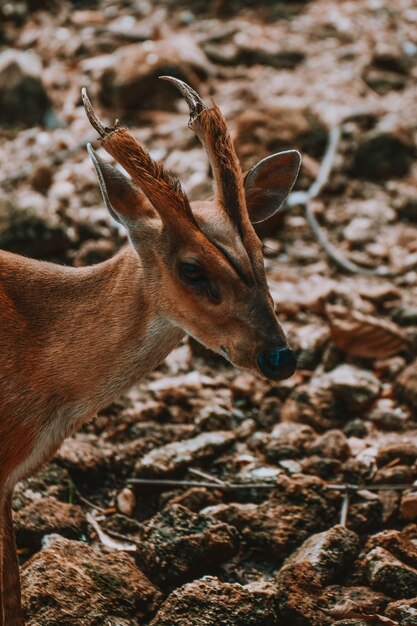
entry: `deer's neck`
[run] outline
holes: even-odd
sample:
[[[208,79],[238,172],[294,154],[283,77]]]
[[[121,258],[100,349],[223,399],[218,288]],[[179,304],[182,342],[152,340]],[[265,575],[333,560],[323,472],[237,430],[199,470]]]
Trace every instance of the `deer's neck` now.
[[[157,366],[180,341],[184,333],[170,321],[163,295],[157,266],[148,267],[133,250],[128,247],[110,260],[92,267],[79,269],[66,268],[32,261],[14,256],[11,263],[7,254],[0,268],[0,285],[8,295],[13,312],[9,319],[1,320],[0,337],[6,350],[6,361],[14,372],[13,380],[21,391],[20,397],[42,413],[60,411],[63,406],[73,406],[74,413],[92,413],[109,404],[143,376]],[[27,367],[23,368],[16,344],[20,340],[25,347],[24,357],[27,361]],[[15,336],[7,351],[8,335],[7,326],[13,324]],[[19,371],[25,370],[23,380],[17,380]],[[16,324],[20,319],[22,324],[16,337]],[[3,377],[0,372],[0,391]]]
[[[102,405],[112,401],[160,363],[180,341],[185,333],[173,324],[167,313],[157,266],[145,266],[134,250],[127,248],[111,260],[91,269],[79,286],[80,293],[78,301],[73,311],[69,312],[71,333],[67,335],[65,349],[69,363],[80,373],[81,367],[86,377],[85,383],[74,371],[72,378],[77,381],[75,395],[84,397],[90,394],[94,403]],[[55,337],[54,346],[60,339]]]

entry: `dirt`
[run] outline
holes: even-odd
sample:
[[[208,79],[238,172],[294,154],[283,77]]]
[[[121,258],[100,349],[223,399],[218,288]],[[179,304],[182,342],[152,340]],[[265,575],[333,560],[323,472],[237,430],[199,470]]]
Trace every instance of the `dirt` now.
[[[258,228],[265,244],[265,264],[276,311],[298,355],[299,370],[290,380],[271,384],[234,368],[188,339],[155,372],[66,442],[51,463],[16,487],[14,506],[26,621],[33,626],[110,624],[120,626],[206,625],[221,626],[306,626],[386,624],[417,625],[417,401],[417,11],[414,0],[281,1],[258,3],[248,0],[203,2],[78,0],[0,1],[0,248],[77,267],[107,259],[126,243],[126,235],[105,210],[85,144],[96,140],[81,105],[80,90],[84,85],[106,125],[118,118],[179,176],[191,200],[210,196],[211,182],[207,159],[187,125],[187,111],[177,92],[156,76],[169,73],[190,83],[205,99],[213,97],[226,115],[244,171],[272,152],[297,147],[303,154],[303,167],[290,205]],[[352,261],[370,270],[397,272],[397,277],[352,275],[328,258],[305,220],[301,194],[317,179],[331,132],[337,126],[341,133],[328,181],[310,207],[330,241]]]

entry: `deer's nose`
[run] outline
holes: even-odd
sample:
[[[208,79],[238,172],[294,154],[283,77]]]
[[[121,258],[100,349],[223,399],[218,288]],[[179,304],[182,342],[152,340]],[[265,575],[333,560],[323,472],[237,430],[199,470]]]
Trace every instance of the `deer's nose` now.
[[[267,377],[275,380],[288,378],[294,374],[297,363],[294,351],[287,347],[281,347],[268,350],[259,354],[258,359],[258,365],[263,374]]]

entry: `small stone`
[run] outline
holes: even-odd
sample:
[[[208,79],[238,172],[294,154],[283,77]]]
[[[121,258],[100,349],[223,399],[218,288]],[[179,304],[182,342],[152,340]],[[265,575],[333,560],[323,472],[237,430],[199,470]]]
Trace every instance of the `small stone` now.
[[[135,469],[138,476],[144,475],[149,476],[163,476],[175,474],[196,462],[214,457],[224,451],[234,443],[235,439],[235,434],[230,431],[214,431],[200,434],[196,437],[177,442],[174,442],[153,450],[147,454],[137,462]]]
[[[396,381],[396,392],[398,396],[413,408],[417,407],[417,360],[415,360],[399,375]]]
[[[40,57],[33,51],[21,51],[10,48],[0,53],[0,125],[6,126],[25,125],[33,126],[42,123],[50,106],[49,100],[41,79],[42,69]]]
[[[379,448],[376,457],[376,462],[379,468],[395,460],[401,464],[412,465],[417,459],[417,444],[410,439],[403,439],[386,445]]]
[[[14,523],[17,540],[21,546],[39,547],[43,536],[53,533],[57,533],[72,538],[78,537],[86,530],[86,520],[84,511],[79,506],[59,501],[53,497],[49,496],[33,502],[20,509],[14,516]]]
[[[392,431],[401,431],[405,429],[407,423],[410,418],[409,412],[404,407],[396,405],[389,399],[381,399],[366,417],[376,425],[380,430]]]
[[[401,500],[400,510],[402,518],[408,521],[417,520],[417,495],[416,491],[411,493],[404,493]]]
[[[380,382],[372,372],[348,364],[344,364],[337,367],[327,374],[327,381],[333,394],[348,407],[349,411],[359,411],[363,410],[378,396],[380,389]]]
[[[136,498],[135,494],[132,490],[127,487],[125,487],[117,494],[116,499],[117,509],[123,514],[130,517],[133,513],[136,506]]]
[[[292,423],[280,423],[275,426],[268,437],[265,447],[265,454],[268,460],[272,462],[276,462],[282,459],[296,458],[300,457],[307,447],[315,439],[315,434],[312,428],[304,424]]]
[[[391,603],[386,607],[385,615],[392,620],[396,620],[403,626],[417,626],[417,598],[413,598],[408,600],[400,600]]]
[[[119,624],[123,618],[143,623],[155,611],[161,600],[161,593],[135,565],[130,556],[119,552],[101,554],[92,548],[83,543],[60,538],[55,541],[47,548],[37,553],[23,565],[21,574],[23,602],[27,617],[25,623],[29,626],[52,623],[57,624],[78,624],[82,626],[98,626],[102,624]],[[53,617],[51,617],[51,607],[53,607]]]
[[[405,564],[397,559],[391,554],[383,548],[377,547],[372,550],[366,555],[365,560],[366,575],[370,584],[373,589],[381,591],[394,598],[410,598],[417,595],[417,570]]]
[[[404,562],[417,570],[417,545],[406,535],[400,531],[392,530],[388,530],[377,533],[368,539],[364,549],[366,553],[376,547],[381,547],[392,554],[398,559]]]
[[[222,582],[218,578],[206,576],[202,579],[190,583],[178,588],[170,594],[150,624],[150,626],[201,626],[219,626],[223,624],[230,626],[275,626],[278,622],[274,586],[268,583],[253,583],[245,586]]]
[[[411,146],[396,135],[388,132],[376,131],[372,131],[363,140],[357,149],[354,159],[353,170],[353,175],[363,179],[376,181],[402,177],[408,173],[413,159]]]
[[[323,606],[330,610],[343,607],[344,605],[353,603],[355,607],[355,612],[367,614],[377,614],[383,613],[388,600],[384,594],[372,590],[368,587],[362,586],[352,586],[332,585],[326,587],[318,602],[319,606]]]
[[[312,445],[308,447],[308,454],[337,459],[342,461],[346,461],[350,457],[351,453],[350,447],[347,438],[340,430],[332,429],[317,438]]]
[[[358,553],[359,549],[359,538],[355,533],[337,524],[328,530],[310,536],[287,560],[284,565],[284,570],[286,566],[305,563],[309,563],[317,574],[321,583],[324,585],[335,581],[338,575],[345,572],[352,564]]]
[[[367,423],[361,419],[357,418],[347,422],[343,429],[344,434],[348,437],[355,437],[361,439],[365,437],[369,434],[369,429]]]
[[[197,515],[181,505],[175,504],[159,513],[143,524],[141,531],[141,540],[136,553],[138,562],[145,573],[152,579],[165,588],[177,585],[203,573],[208,573],[221,563],[230,559],[237,553],[239,546],[238,532],[232,526],[218,521],[210,515]]]
[[[63,466],[73,475],[85,479],[89,482],[94,482],[99,476],[101,480],[103,470],[108,466],[113,454],[113,450],[102,443],[99,444],[84,438],[81,433],[65,440],[55,457],[56,462]]]

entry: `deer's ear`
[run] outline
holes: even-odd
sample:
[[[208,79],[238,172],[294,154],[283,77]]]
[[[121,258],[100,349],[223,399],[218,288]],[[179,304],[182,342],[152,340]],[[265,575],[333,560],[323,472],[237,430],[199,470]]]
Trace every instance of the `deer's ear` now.
[[[150,205],[143,193],[134,183],[115,168],[101,159],[95,152],[89,143],[87,148],[95,168],[99,183],[100,188],[104,201],[109,212],[114,219],[128,228],[136,223],[143,215],[143,208],[149,209]]]
[[[271,155],[258,162],[246,175],[244,182],[246,201],[250,219],[252,223],[257,223],[268,219],[281,207],[292,188],[297,178],[301,163],[301,154],[296,150],[290,150]]]

